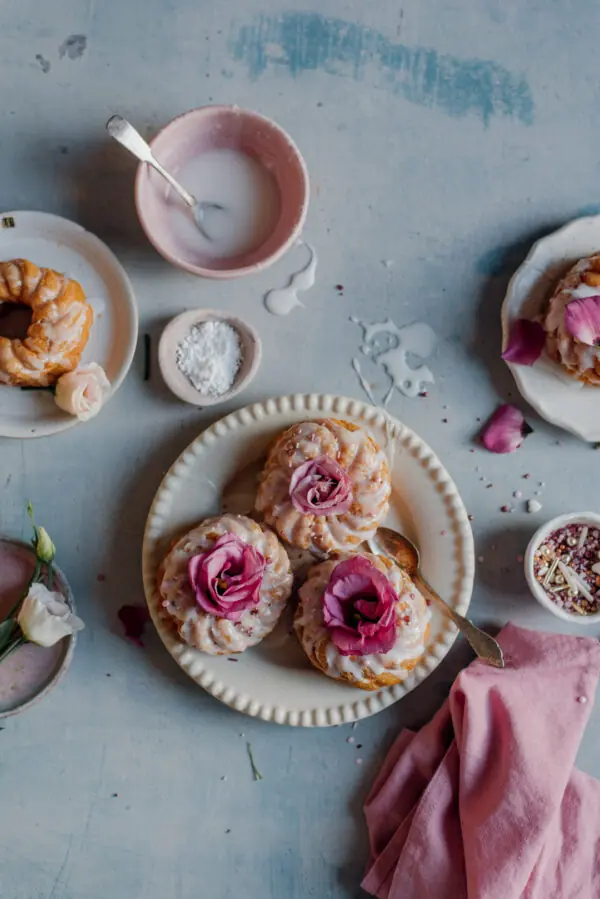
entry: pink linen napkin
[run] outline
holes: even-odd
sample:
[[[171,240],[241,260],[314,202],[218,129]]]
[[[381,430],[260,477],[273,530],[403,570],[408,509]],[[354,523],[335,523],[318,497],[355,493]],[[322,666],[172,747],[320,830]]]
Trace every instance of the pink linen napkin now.
[[[600,783],[572,767],[592,706],[600,668],[600,644],[594,639],[533,632],[508,624],[498,638],[505,654],[506,668],[498,671],[477,660],[458,676],[442,709],[420,732],[403,731],[392,748],[367,799],[365,808],[372,855],[362,887],[381,899],[600,899]]]

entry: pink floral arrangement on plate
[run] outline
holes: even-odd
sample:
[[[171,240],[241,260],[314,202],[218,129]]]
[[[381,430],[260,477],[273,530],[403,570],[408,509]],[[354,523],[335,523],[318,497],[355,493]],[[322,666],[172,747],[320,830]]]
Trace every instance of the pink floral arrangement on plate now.
[[[32,545],[36,559],[34,571],[25,590],[4,620],[0,624],[0,663],[25,643],[34,643],[42,647],[51,647],[60,640],[82,629],[84,625],[80,618],[73,613],[61,594],[51,589],[54,581],[53,566],[56,550],[53,542],[45,528],[36,526],[32,506],[29,502],[28,511],[33,529]]]

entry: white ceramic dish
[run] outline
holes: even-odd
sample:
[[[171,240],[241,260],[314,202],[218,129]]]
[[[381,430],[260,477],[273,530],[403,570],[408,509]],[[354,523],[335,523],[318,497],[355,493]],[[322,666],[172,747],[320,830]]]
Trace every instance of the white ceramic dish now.
[[[38,265],[52,268],[66,274],[80,282],[94,311],[95,318],[81,362],[94,361],[103,367],[111,383],[111,397],[115,393],[129,370],[137,342],[138,319],[133,290],[127,274],[113,253],[95,236],[77,224],[63,218],[43,212],[16,211],[0,214],[0,259],[26,258]],[[77,425],[78,419],[60,410],[49,392],[24,390],[10,387],[0,387],[0,436],[24,438],[47,436]]]
[[[511,322],[520,317],[531,318],[540,313],[559,280],[577,260],[600,251],[600,216],[592,216],[574,220],[560,229],[535,243],[525,261],[511,279],[502,309],[503,350],[507,345]],[[544,354],[533,366],[508,364],[521,394],[543,418],[585,440],[595,442],[600,441],[600,388],[583,385],[565,374],[560,367]]]
[[[462,615],[468,610],[474,575],[473,540],[467,514],[453,481],[429,447],[416,434],[380,410],[355,400],[315,394],[284,397],[249,406],[220,420],[205,431],[177,459],[161,483],[147,519],[143,547],[143,573],[145,592],[152,619],[165,645],[175,660],[195,681],[221,701],[246,714],[285,725],[324,726],[353,721],[378,712],[415,688],[443,660],[458,632],[443,614],[434,608],[430,638],[425,655],[404,683],[371,694],[330,680],[311,667],[291,630],[291,606],[273,633],[257,647],[239,656],[236,664],[226,658],[205,655],[182,644],[160,618],[155,572],[174,539],[206,516],[220,512],[222,493],[238,472],[242,472],[235,504],[229,499],[227,510],[241,512],[251,509],[256,482],[257,462],[263,458],[269,444],[281,431],[300,420],[331,416],[353,420],[368,428],[380,445],[388,446],[393,488],[389,525],[400,528],[420,546],[424,572],[433,585]],[[244,483],[244,471],[254,471],[249,484]]]
[[[176,396],[184,401],[199,407],[214,406],[229,400],[243,391],[251,382],[259,368],[262,356],[262,343],[256,330],[240,318],[217,310],[205,309],[187,311],[177,316],[169,322],[163,331],[159,343],[158,356],[159,366],[165,383]],[[176,347],[187,335],[192,327],[207,321],[221,321],[232,326],[239,335],[242,352],[242,362],[234,383],[231,389],[222,395],[214,397],[201,394],[178,368],[176,362]]]
[[[526,579],[532,594],[543,607],[558,618],[571,623],[585,626],[600,623],[600,612],[584,616],[566,611],[555,604],[548,596],[546,592],[534,576],[534,554],[553,531],[574,523],[579,523],[600,530],[600,515],[592,512],[584,512],[561,515],[551,520],[538,529],[530,541],[525,556],[524,562]]]

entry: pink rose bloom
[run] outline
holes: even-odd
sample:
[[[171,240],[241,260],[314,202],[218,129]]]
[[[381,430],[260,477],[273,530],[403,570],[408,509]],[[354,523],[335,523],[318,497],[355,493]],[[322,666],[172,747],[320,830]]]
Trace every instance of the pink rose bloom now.
[[[356,556],[339,563],[334,570],[323,596],[323,611],[325,624],[330,631],[332,641],[342,655],[366,655],[374,653],[387,653],[393,646],[396,639],[396,607],[398,596],[389,581],[378,568],[365,558]]]
[[[93,362],[80,366],[72,371],[62,375],[56,382],[55,391],[55,401],[60,408],[83,421],[89,420],[99,412],[105,401],[110,391],[110,383],[102,367]]]
[[[258,605],[260,589],[265,569],[265,559],[260,552],[233,534],[226,534],[219,538],[211,550],[194,556],[189,561],[188,576],[198,604],[207,613],[233,621],[239,621],[244,611]]]
[[[290,481],[290,498],[295,509],[302,514],[326,515],[347,513],[352,503],[352,484],[348,473],[331,457],[323,455],[315,459],[306,461],[295,470]]]

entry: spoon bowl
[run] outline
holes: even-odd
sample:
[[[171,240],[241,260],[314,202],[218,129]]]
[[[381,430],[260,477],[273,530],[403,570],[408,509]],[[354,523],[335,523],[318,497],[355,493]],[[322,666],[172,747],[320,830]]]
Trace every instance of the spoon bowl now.
[[[503,668],[504,664],[502,649],[495,639],[475,625],[468,619],[458,613],[436,593],[423,576],[420,567],[420,555],[418,549],[408,538],[389,528],[380,527],[373,538],[367,542],[372,553],[386,555],[402,568],[425,597],[436,604],[454,623],[465,637],[478,657],[494,667]]]

